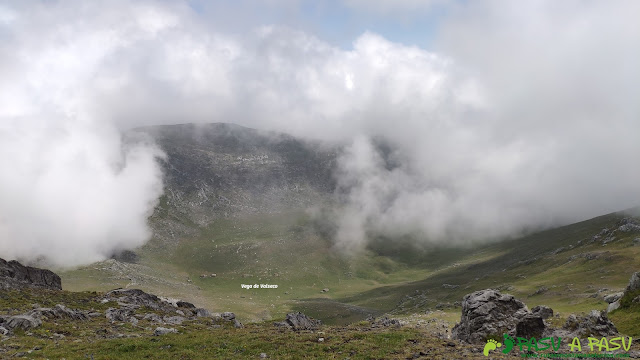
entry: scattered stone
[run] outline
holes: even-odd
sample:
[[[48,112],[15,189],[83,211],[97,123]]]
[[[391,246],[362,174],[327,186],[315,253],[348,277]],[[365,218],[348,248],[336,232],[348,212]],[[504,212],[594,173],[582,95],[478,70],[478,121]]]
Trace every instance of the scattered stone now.
[[[546,286],[542,286],[538,288],[533,294],[532,294],[528,296],[533,296],[540,295],[545,293],[549,290]]]
[[[260,353],[259,357],[262,359],[264,359],[268,358],[268,355],[265,353]]]
[[[463,298],[462,307],[462,314],[460,322],[456,324],[452,331],[452,335],[454,339],[458,339],[470,343],[480,343],[485,342],[487,338],[500,334],[509,333],[515,336],[515,328],[517,323],[523,318],[530,313],[525,304],[511,295],[501,293],[492,289],[487,289],[468,294]]]
[[[318,342],[324,342],[325,339],[321,337],[322,338],[318,338]]]
[[[329,292],[329,288],[325,288],[320,291],[323,293]]]
[[[448,284],[444,283],[443,285],[442,283],[442,287],[448,289],[455,289],[459,287],[459,285]]]
[[[5,336],[9,334],[9,330],[2,326],[0,326],[0,333],[1,335],[5,335]]]
[[[553,310],[549,307],[544,305],[539,305],[531,309],[532,314],[537,315],[538,315],[543,319],[547,319],[552,317],[554,313],[553,314]]]
[[[604,296],[603,300],[609,304],[613,303],[621,299],[624,293],[622,292],[619,292],[615,293]]]
[[[378,327],[395,327],[400,328],[403,324],[400,320],[391,318],[385,316],[379,319],[373,319],[369,320],[373,328]]]
[[[168,334],[172,333],[176,333],[178,332],[175,328],[171,328],[157,327],[154,331],[154,335],[157,336],[165,335]]]

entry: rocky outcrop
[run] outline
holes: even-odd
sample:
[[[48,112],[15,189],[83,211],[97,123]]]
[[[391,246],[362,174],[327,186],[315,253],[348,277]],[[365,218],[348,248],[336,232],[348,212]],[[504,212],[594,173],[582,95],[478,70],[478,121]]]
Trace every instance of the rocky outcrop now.
[[[471,343],[480,343],[485,342],[487,338],[498,336],[501,337],[504,333],[508,333],[513,336],[515,333],[516,325],[530,313],[527,307],[523,302],[508,294],[501,294],[498,290],[487,289],[468,294],[463,298],[462,307],[462,314],[460,322],[453,329],[452,334],[454,338]]]
[[[54,308],[37,308],[28,313],[29,315],[40,319],[42,318],[49,319],[60,319],[65,318],[73,320],[86,320],[90,317],[86,313],[82,311],[74,310],[68,308],[61,304],[57,304]]]
[[[300,312],[286,314],[285,322],[278,322],[273,324],[278,327],[287,328],[295,331],[306,330],[315,330],[321,325],[321,321],[319,320],[312,319]]]
[[[39,326],[42,324],[41,320],[32,316],[28,315],[16,315],[14,316],[0,316],[0,326],[1,326],[9,331],[19,328],[24,330],[28,330]]]
[[[478,291],[467,295],[463,299],[461,320],[453,329],[452,334],[454,338],[471,343],[482,343],[491,338],[502,338],[504,333],[513,337],[532,338],[555,337],[571,338],[576,337],[585,338],[590,336],[597,337],[618,335],[618,331],[614,325],[607,317],[605,312],[594,310],[583,316],[570,315],[562,328],[552,328],[543,319],[553,316],[553,310],[546,306],[536,306],[530,312],[524,303],[510,295],[500,293],[492,289]]]
[[[175,311],[175,307],[169,303],[160,299],[160,298],[155,295],[147,293],[139,289],[116,289],[106,293],[102,301],[105,302],[114,301],[121,305],[123,305],[134,308],[141,307],[146,307],[158,311],[173,312]]]
[[[581,317],[572,314],[568,317],[563,329],[571,331],[575,336],[582,337],[595,336],[599,337],[616,335],[618,332],[615,326],[607,317],[605,312],[593,310],[588,314]]]
[[[56,274],[49,270],[25,266],[14,260],[10,261],[6,261],[0,258],[0,289],[4,290],[13,289],[19,289],[31,287],[46,288],[46,289],[61,290],[61,278]]]

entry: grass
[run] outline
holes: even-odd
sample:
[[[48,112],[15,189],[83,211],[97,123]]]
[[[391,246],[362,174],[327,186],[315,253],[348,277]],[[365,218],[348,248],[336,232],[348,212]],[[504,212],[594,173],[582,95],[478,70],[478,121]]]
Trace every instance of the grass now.
[[[157,325],[146,320],[139,320],[137,325],[126,323],[111,323],[103,316],[106,308],[117,305],[113,303],[100,303],[100,293],[87,292],[49,291],[36,289],[31,290],[3,292],[0,298],[1,312],[24,313],[31,309],[35,302],[48,306],[61,303],[68,307],[103,312],[102,316],[93,317],[88,320],[44,319],[42,326],[27,331],[17,330],[11,337],[3,337],[0,343],[0,358],[21,357],[35,359],[48,358],[52,359],[73,358],[110,359],[205,359],[219,358],[232,359],[258,358],[261,353],[266,353],[270,358],[283,359],[317,358],[322,359],[403,359],[418,353],[430,354],[434,358],[452,358],[459,351],[470,352],[470,347],[460,344],[451,346],[448,341],[435,337],[429,329],[412,327],[394,328],[373,328],[367,321],[348,326],[322,326],[318,330],[295,332],[278,328],[270,322],[251,323],[240,329],[233,328],[230,323],[218,328],[210,318],[199,318],[174,327],[180,332],[161,336],[153,336],[153,330]],[[153,310],[139,307],[135,313],[142,315]]]
[[[333,251],[331,243],[314,231],[312,220],[302,212],[291,212],[240,218],[220,219],[199,230],[198,235],[178,240],[169,251],[154,240],[141,250],[141,264],[126,269],[124,273],[140,273],[143,279],[133,284],[95,266],[63,273],[63,287],[75,290],[107,290],[116,286],[133,286],[166,296],[181,297],[214,311],[235,311],[243,321],[260,321],[277,318],[292,310],[307,312],[331,324],[342,324],[363,319],[368,315],[392,311],[397,314],[420,312],[438,307],[455,311],[464,294],[486,288],[496,288],[521,298],[528,306],[547,305],[562,314],[607,308],[602,296],[623,289],[632,272],[640,269],[640,246],[633,246],[632,241],[638,234],[618,234],[618,240],[604,245],[587,241],[604,228],[613,228],[624,215],[612,214],[511,240],[464,248],[431,247],[410,248],[406,239],[398,239],[401,245],[395,248],[387,246],[393,239],[376,240],[370,249],[356,256],[346,257]],[[240,284],[278,284],[278,289],[241,289]],[[587,253],[601,255],[591,260],[581,256]],[[216,278],[200,278],[201,274],[216,273]],[[548,288],[546,292],[535,294],[540,288]],[[443,284],[458,285],[454,288],[446,288]],[[320,292],[327,287],[330,292]]]

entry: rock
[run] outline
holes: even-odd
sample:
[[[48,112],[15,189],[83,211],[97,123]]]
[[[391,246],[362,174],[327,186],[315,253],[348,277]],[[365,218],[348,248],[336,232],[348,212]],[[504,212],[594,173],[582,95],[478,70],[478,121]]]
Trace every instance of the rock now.
[[[320,291],[323,293],[329,292],[329,288],[325,288]]]
[[[168,334],[172,333],[176,333],[178,332],[175,328],[171,328],[157,327],[154,331],[154,335],[157,336],[165,335]]]
[[[616,335],[618,332],[615,326],[607,317],[605,312],[601,312],[593,309],[590,313],[580,318],[578,318],[573,314],[569,316],[563,328],[571,331],[581,337],[596,336],[600,337]]]
[[[197,308],[195,311],[196,316],[199,317],[211,317],[211,313],[206,309],[202,308]]]
[[[530,313],[525,304],[511,295],[501,293],[492,289],[487,289],[468,294],[463,298],[462,307],[462,313],[460,322],[455,325],[452,331],[452,337],[469,343],[484,343],[488,337],[497,336],[501,337],[503,333],[509,333],[515,336],[515,328],[517,323],[523,318]]]
[[[619,308],[620,306],[620,301],[618,300],[609,304],[606,311],[608,313],[610,313],[615,310]]]
[[[105,313],[105,317],[112,322],[121,322],[128,321],[128,320],[133,314],[133,309],[127,308],[122,308],[118,309],[114,308],[108,308]]]
[[[286,314],[285,322],[274,323],[275,326],[289,328],[295,331],[304,330],[314,330],[318,328],[322,321],[318,320],[312,319],[300,312]]]
[[[259,357],[262,359],[264,359],[268,358],[268,355],[265,353],[260,353]]]
[[[22,329],[27,330],[38,327],[42,324],[41,320],[33,317],[29,315],[18,315],[12,316],[5,317],[2,323],[3,327],[9,330],[13,330],[17,328],[21,328]]]
[[[542,305],[538,305],[531,309],[532,314],[537,315],[538,315],[543,319],[547,319],[553,316],[553,311],[550,307]]]
[[[237,328],[242,328],[244,327],[242,323],[236,319],[233,320],[234,324],[234,327]]]
[[[236,317],[234,313],[232,312],[224,312],[220,314],[220,317],[224,320],[229,321],[233,321],[235,318]]]
[[[628,285],[625,290],[625,293],[635,291],[640,289],[640,272],[635,272],[631,277]]]
[[[118,251],[111,255],[111,258],[120,262],[131,263],[137,263],[139,259],[139,256],[134,252],[130,250],[121,250],[123,251]]]
[[[138,322],[138,319],[135,317],[133,316],[129,318],[129,321],[133,326],[137,326]]]
[[[621,299],[624,293],[622,292],[618,292],[618,293],[611,294],[604,296],[603,300],[609,304],[613,303]]]
[[[444,283],[446,284],[442,284],[442,287],[448,289],[455,289],[459,287],[459,285],[448,284]]]
[[[194,304],[184,301],[178,301],[176,304],[177,307],[179,308],[194,309],[196,308]]]
[[[545,326],[543,319],[540,315],[530,314],[519,320],[516,326],[516,337],[523,337],[528,339],[532,337],[541,338],[544,331],[546,327]]]
[[[163,316],[163,320],[166,324],[175,325],[180,325],[187,319],[181,316],[165,316],[164,318]]]
[[[74,320],[88,320],[88,315],[84,312],[70,309],[61,304],[57,304],[54,308],[37,308],[31,311],[29,315],[40,318],[44,317],[48,319],[57,319],[66,318]]]
[[[547,287],[543,286],[541,286],[533,293],[530,296],[540,295],[547,292],[549,289]]]
[[[161,318],[161,317],[156,314],[152,313],[147,313],[143,318],[143,320],[153,321],[154,322],[161,323],[163,322]]]
[[[8,262],[0,258],[0,289],[6,290],[11,289],[20,289],[28,287],[37,287],[55,290],[61,290],[61,278],[56,274],[49,270],[25,266],[14,260]]]
[[[175,308],[170,304],[162,300],[153,294],[149,294],[139,289],[116,289],[106,293],[103,300],[111,301],[115,301],[121,304],[124,304],[149,307],[154,310],[159,310],[167,312],[174,312]]]
[[[385,316],[379,319],[374,319],[370,320],[372,327],[400,327],[403,325],[401,321],[397,319],[391,319]]]
[[[9,330],[2,326],[0,326],[0,334],[5,336],[9,334]]]

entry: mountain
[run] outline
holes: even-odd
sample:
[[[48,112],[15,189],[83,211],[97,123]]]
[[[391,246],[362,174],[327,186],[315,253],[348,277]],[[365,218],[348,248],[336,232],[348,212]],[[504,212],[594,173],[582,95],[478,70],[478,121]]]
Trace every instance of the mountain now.
[[[167,155],[162,164],[165,176],[165,193],[151,221],[156,237],[173,240],[181,234],[193,234],[193,227],[205,226],[215,219],[240,217],[255,214],[271,214],[294,209],[304,209],[326,199],[335,190],[335,182],[332,176],[337,154],[337,148],[316,142],[301,140],[285,134],[261,131],[231,124],[217,123],[213,124],[184,124],[139,128],[134,131],[151,136]]]
[[[270,320],[293,310],[299,310],[330,323],[348,323],[381,313],[406,314],[441,309],[452,322],[459,315],[460,301],[468,292],[492,287],[523,297],[530,306],[546,304],[563,313],[607,308],[604,295],[623,289],[633,271],[640,269],[640,222],[637,209],[611,214],[514,239],[462,247],[415,245],[400,238],[374,242],[362,253],[348,257],[334,250],[331,235],[331,225],[320,215],[338,205],[334,195],[336,183],[332,175],[341,147],[228,124],[191,125],[185,124],[142,128],[134,130],[152,137],[167,155],[162,164],[165,175],[165,193],[149,221],[155,235],[150,242],[136,251],[138,260],[131,262],[112,260],[61,273],[65,288],[72,290],[107,290],[117,287],[138,287],[161,295],[185,299],[209,308],[234,311],[244,321]],[[278,288],[245,288],[256,284],[278,285]]]

